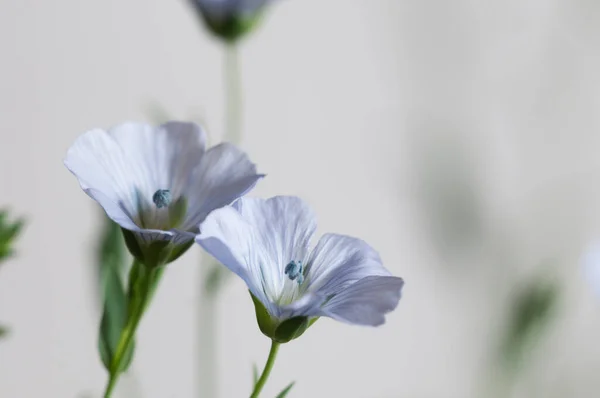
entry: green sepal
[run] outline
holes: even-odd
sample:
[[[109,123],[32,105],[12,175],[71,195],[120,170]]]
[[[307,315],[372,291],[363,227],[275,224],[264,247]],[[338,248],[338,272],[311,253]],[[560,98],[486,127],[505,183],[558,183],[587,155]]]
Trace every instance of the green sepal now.
[[[285,398],[291,390],[295,384],[295,380],[294,382],[292,382],[281,391],[276,397],[277,398]]]
[[[206,14],[200,11],[199,14],[204,23],[209,31],[217,37],[229,43],[232,43],[237,41],[253,30],[259,23],[263,15],[262,10],[260,10],[252,15],[241,15],[231,16],[223,20],[213,20]]]
[[[285,320],[276,327],[273,339],[274,340],[279,343],[286,343],[299,337],[306,331],[309,326],[309,317],[299,316]]]
[[[263,304],[250,292],[251,297],[255,307],[257,322],[262,333],[271,339],[279,343],[286,343],[299,337],[311,326],[320,318],[316,317],[311,318],[303,316],[294,317],[280,322],[280,321],[271,316]]]
[[[273,319],[264,306],[254,295],[250,292],[253,303],[254,303],[257,322],[262,333],[266,336],[270,338],[274,336],[277,325],[276,320]]]
[[[166,240],[160,240],[154,241],[146,245],[140,244],[134,232],[122,228],[123,235],[128,249],[132,255],[139,261],[151,268],[163,266],[177,259],[187,251],[193,245],[193,239],[182,244],[174,244],[170,241]]]
[[[134,233],[124,228],[121,228],[126,245],[129,251],[134,258],[141,262],[145,261],[144,260],[144,254]]]
[[[185,244],[175,246],[172,250],[168,260],[168,263],[172,262],[176,260],[182,255],[193,245],[194,241],[195,240],[190,240],[189,242],[183,243]]]
[[[101,359],[108,372],[111,372],[111,368],[121,334],[127,322],[127,299],[118,270],[114,267],[105,267],[104,272],[105,282],[103,314],[101,319],[99,331],[99,341],[98,346]],[[122,363],[121,371],[126,371],[133,357],[134,347],[134,343],[132,343],[129,348]]]

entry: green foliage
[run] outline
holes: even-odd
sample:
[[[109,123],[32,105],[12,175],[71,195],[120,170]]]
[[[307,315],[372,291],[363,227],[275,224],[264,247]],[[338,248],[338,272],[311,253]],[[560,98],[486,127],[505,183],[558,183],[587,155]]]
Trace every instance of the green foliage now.
[[[118,271],[110,268],[105,271],[110,274],[108,277],[102,318],[100,323],[99,344],[99,351],[101,359],[106,369],[110,372],[112,364],[116,354],[122,331],[124,330],[127,320],[127,300]],[[129,347],[125,355],[122,364],[121,371],[126,371],[133,357],[134,347],[134,342]]]
[[[1,339],[7,336],[9,332],[9,331],[8,327],[4,326],[5,325],[0,325],[0,339]]]
[[[536,278],[520,289],[516,294],[508,322],[508,327],[501,348],[501,357],[505,366],[509,369],[514,369],[518,368],[528,351],[540,340],[550,321],[554,318],[560,295],[559,285],[554,281]]]
[[[120,336],[127,320],[127,299],[123,283],[122,276],[126,269],[127,258],[120,227],[107,217],[103,217],[104,227],[97,253],[97,262],[100,290],[100,297],[102,304],[102,316],[99,331],[99,351],[101,359],[106,369],[110,372],[110,368],[115,355]],[[134,345],[132,344],[125,357],[123,370],[126,370],[133,356]]]
[[[277,398],[285,398],[291,390],[295,384],[295,380],[294,382],[292,382],[279,393],[276,397]]]
[[[19,235],[24,225],[24,219],[19,219],[12,222],[8,220],[8,210],[0,210],[0,263],[13,256],[14,254],[14,250],[13,246],[16,239]],[[0,324],[0,339],[4,338],[8,335],[9,331],[8,327]]]
[[[13,245],[15,240],[24,226],[24,219],[19,219],[11,223],[8,219],[8,211],[2,210],[0,213],[0,262],[1,262],[12,256],[14,253]]]

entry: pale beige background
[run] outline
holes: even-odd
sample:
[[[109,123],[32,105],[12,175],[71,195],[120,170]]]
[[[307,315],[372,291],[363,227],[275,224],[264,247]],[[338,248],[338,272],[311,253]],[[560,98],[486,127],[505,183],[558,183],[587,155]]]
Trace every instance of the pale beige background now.
[[[505,303],[517,278],[556,271],[567,289],[554,328],[533,355],[532,364],[513,389],[516,397],[593,397],[600,386],[600,301],[583,277],[579,262],[583,248],[600,235],[600,3],[590,0],[287,0],[273,8],[261,29],[243,47],[246,111],[244,147],[267,175],[253,195],[299,194],[312,203],[320,217],[320,229],[358,235],[376,246],[390,270],[406,279],[404,299],[381,329],[355,328],[322,319],[301,339],[283,347],[264,397],[272,397],[291,380],[299,381],[290,397],[366,397],[449,398],[482,397],[489,379],[491,355],[505,315]],[[0,0],[0,203],[29,218],[18,257],[0,271],[0,320],[13,326],[13,336],[0,344],[0,398],[99,396],[106,379],[96,351],[97,313],[91,255],[98,222],[98,207],[84,194],[61,163],[66,150],[77,135],[93,127],[106,127],[130,119],[147,119],[149,104],[158,100],[177,118],[201,117],[217,140],[223,128],[221,48],[202,31],[183,0],[54,0]],[[133,397],[135,389],[145,398],[198,397],[196,352],[199,269],[199,248],[171,267],[142,326],[132,377],[124,378],[120,397]],[[246,397],[250,389],[252,363],[263,364],[269,344],[256,328],[251,301],[242,283],[236,279],[225,291],[219,307],[219,389],[222,397]],[[461,215],[457,226],[448,210],[454,205]]]

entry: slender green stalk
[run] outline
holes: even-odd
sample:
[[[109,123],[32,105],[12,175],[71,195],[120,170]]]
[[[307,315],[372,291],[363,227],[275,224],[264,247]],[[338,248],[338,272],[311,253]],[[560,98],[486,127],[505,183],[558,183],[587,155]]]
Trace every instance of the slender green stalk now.
[[[262,373],[260,377],[255,386],[250,398],[258,398],[260,393],[265,385],[267,380],[274,365],[280,344],[273,340],[272,342],[268,358]]]
[[[218,302],[218,293],[229,275],[228,271],[211,257],[203,252],[201,258],[203,272],[201,272],[202,297],[200,307],[198,311],[198,333],[199,339],[197,344],[199,359],[199,397],[218,398],[217,386],[218,376],[216,372],[218,365],[216,349],[217,345],[217,332],[216,306]],[[238,43],[228,41],[224,46],[224,64],[223,68],[224,74],[225,98],[225,130],[222,140],[240,146],[242,139],[242,121],[243,105],[241,67]]]
[[[225,57],[224,61],[226,106],[225,112],[226,116],[225,134],[223,140],[237,145],[241,144],[242,134],[242,115],[243,109],[242,86],[241,67],[239,50],[237,42],[225,43]]]
[[[142,264],[138,277],[141,279],[135,283],[140,291],[129,292],[130,296],[132,300],[126,325],[121,333],[109,374],[109,379],[104,394],[104,398],[110,398],[121,373],[123,366],[123,362],[132,343],[138,326],[148,304],[155,290],[155,284],[153,284],[156,274],[156,270],[148,270]],[[133,267],[136,266],[135,261]]]

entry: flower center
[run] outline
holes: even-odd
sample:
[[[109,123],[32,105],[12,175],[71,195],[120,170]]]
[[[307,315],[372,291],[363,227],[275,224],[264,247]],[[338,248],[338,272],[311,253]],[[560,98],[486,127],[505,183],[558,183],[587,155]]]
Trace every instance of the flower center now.
[[[170,190],[166,189],[159,189],[153,194],[152,199],[157,208],[162,208],[167,207],[171,204],[172,198],[172,196]]]
[[[284,272],[288,277],[291,281],[297,280],[298,285],[302,284],[304,280],[303,271],[303,266],[301,261],[295,262],[297,261],[292,261],[285,266]]]

